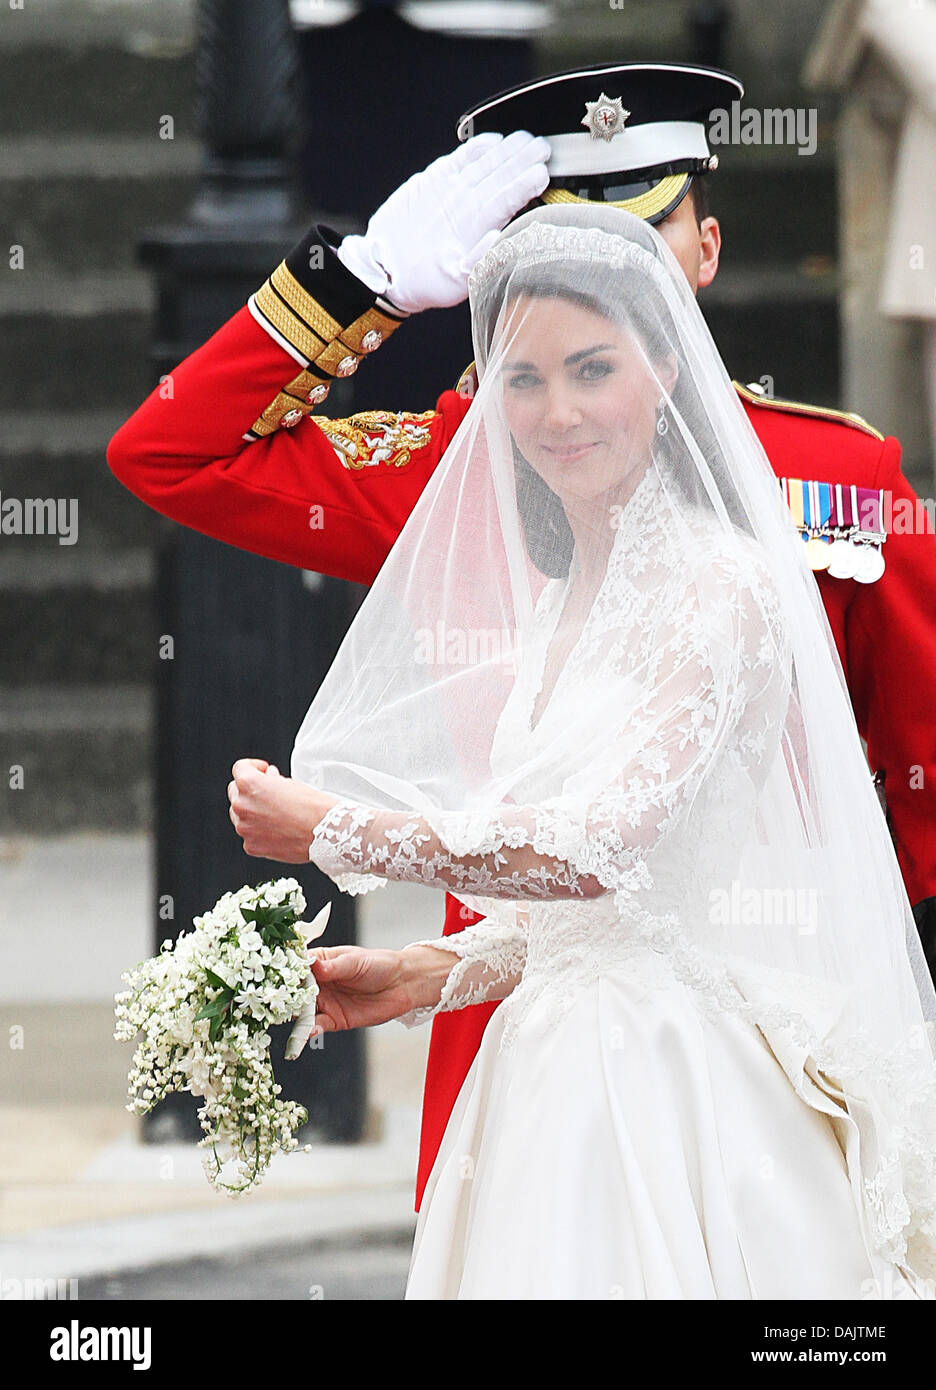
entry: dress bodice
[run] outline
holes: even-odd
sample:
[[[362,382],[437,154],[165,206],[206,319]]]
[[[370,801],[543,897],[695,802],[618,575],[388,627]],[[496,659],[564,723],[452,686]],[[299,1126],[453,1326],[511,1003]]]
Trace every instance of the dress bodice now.
[[[705,624],[708,613],[692,614],[686,573],[673,563],[674,550],[662,519],[660,474],[651,466],[621,512],[606,575],[535,727],[532,715],[542,687],[551,644],[559,629],[575,573],[548,580],[540,593],[514,684],[503,706],[492,744],[491,771],[498,778],[511,778],[511,799],[522,804],[563,796],[574,782],[576,773],[560,766],[566,730],[569,747],[583,747],[581,731],[591,723],[600,739],[602,713],[613,706],[618,730],[625,724],[627,709],[639,711],[658,672],[654,657],[663,633],[684,628],[691,643],[693,625]],[[707,916],[713,887],[730,883],[756,801],[756,763],[768,747],[771,725],[778,727],[778,714],[762,691],[739,716],[692,801],[692,815],[674,815],[672,826],[644,858],[645,873],[635,903],[656,914],[675,913],[689,927]],[[622,913],[627,897],[608,893],[593,901],[558,900],[529,903],[527,977],[539,974],[538,965],[554,976],[558,964],[589,961],[593,969],[631,950]],[[700,514],[694,525],[700,568],[708,552],[715,560],[726,554],[725,532]],[[728,540],[727,551],[742,564],[749,544],[741,536]],[[662,760],[656,769],[662,781],[667,772]],[[602,694],[589,704],[591,690]]]

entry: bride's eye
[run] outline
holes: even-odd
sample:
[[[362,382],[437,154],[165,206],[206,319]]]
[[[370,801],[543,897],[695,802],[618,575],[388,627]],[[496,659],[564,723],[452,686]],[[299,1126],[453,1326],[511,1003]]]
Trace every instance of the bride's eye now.
[[[511,389],[527,389],[540,383],[540,379],[535,373],[529,372],[520,372],[509,378],[508,384]]]
[[[615,371],[613,366],[607,359],[591,358],[582,363],[578,374],[580,379],[587,381],[598,381]]]

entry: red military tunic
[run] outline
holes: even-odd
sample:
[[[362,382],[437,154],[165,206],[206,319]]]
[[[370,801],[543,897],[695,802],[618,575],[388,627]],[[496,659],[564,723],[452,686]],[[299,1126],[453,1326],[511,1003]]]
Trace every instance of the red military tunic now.
[[[471,402],[465,395],[446,390],[431,410],[418,413],[366,411],[340,421],[312,413],[333,377],[346,375],[397,326],[401,318],[345,270],[317,229],[290,255],[250,301],[156,388],[112,439],[107,456],[112,471],[129,489],[160,513],[215,538],[287,564],[363,583],[372,582]],[[890,490],[894,517],[914,512],[917,529],[893,529],[883,548],[887,568],[879,581],[864,585],[818,573],[818,582],[871,764],[884,776],[888,814],[901,868],[933,970],[936,963],[936,737],[931,693],[936,686],[936,544],[929,526],[921,533],[918,501],[899,468],[900,446],[853,416],[759,397],[738,387],[745,410],[777,475]],[[416,1200],[417,1208],[451,1110],[495,1003],[438,1015],[433,1023],[426,1082]],[[450,895],[446,895],[445,935],[480,919]],[[310,242],[323,246],[325,268],[308,274]]]

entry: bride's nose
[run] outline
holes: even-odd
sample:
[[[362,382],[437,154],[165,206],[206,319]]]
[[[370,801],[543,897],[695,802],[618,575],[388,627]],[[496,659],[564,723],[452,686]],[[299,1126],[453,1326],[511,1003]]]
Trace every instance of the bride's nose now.
[[[565,382],[556,382],[548,385],[543,421],[547,428],[558,431],[574,428],[581,423],[582,414],[576,402],[573,389]]]

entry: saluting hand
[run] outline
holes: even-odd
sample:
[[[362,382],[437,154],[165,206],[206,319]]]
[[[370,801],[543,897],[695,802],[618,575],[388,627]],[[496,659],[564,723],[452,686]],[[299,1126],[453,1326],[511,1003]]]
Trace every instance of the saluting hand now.
[[[403,183],[373,215],[363,236],[345,236],[336,254],[354,275],[406,313],[458,304],[467,297],[468,276],[475,262],[489,249],[506,223],[546,188],[549,178],[546,163],[552,153],[548,142],[525,131],[515,131],[505,137],[492,131],[474,136]]]

